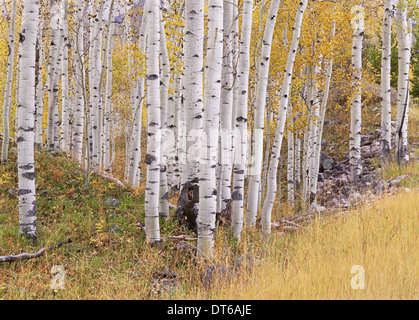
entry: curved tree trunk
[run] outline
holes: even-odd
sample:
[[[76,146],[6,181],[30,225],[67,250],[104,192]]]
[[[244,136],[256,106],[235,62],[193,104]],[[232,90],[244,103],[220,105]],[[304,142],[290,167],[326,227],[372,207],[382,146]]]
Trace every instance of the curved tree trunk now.
[[[260,58],[258,69],[259,71],[256,92],[256,106],[254,124],[254,140],[252,162],[252,166],[250,170],[250,178],[248,192],[247,214],[246,221],[248,226],[255,226],[258,210],[258,202],[261,176],[263,156],[264,117],[266,101],[267,90],[272,40],[276,21],[277,13],[279,8],[280,0],[272,0],[270,6],[264,33]]]
[[[264,203],[262,211],[262,231],[263,235],[268,236],[271,230],[271,214],[277,191],[277,174],[280,154],[284,132],[287,111],[293,71],[296,53],[299,42],[304,12],[307,7],[308,0],[302,0],[298,6],[293,29],[293,33],[284,74],[284,78],[281,91],[281,97],[279,109],[278,119],[272,151],[269,165],[267,194]]]

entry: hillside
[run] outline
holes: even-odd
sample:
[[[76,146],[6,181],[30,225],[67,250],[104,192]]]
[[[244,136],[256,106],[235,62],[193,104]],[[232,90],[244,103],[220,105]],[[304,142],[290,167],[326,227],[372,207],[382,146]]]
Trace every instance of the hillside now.
[[[77,164],[66,159],[64,155],[45,152],[36,154],[39,241],[35,247],[18,235],[18,226],[16,153],[11,149],[11,160],[0,167],[0,256],[24,253],[30,253],[67,239],[72,241],[56,249],[48,250],[39,258],[0,264],[0,298],[9,299],[249,299],[417,299],[418,268],[419,202],[417,148],[412,147],[412,162],[406,167],[388,166],[378,171],[379,178],[394,183],[383,192],[350,207],[329,209],[320,213],[292,212],[290,208],[277,209],[273,221],[284,219],[298,225],[298,232],[279,223],[268,244],[263,244],[258,226],[244,231],[241,243],[237,243],[231,233],[229,225],[219,226],[216,236],[215,259],[204,265],[194,259],[195,235],[180,228],[174,220],[161,221],[162,243],[152,247],[146,244],[144,233],[137,223],[142,224],[144,217],[144,185],[136,190],[120,186],[109,180],[92,173],[89,190],[84,189],[85,173],[79,170]],[[351,285],[351,267],[361,265],[365,270],[365,290],[352,290]],[[419,109],[412,108],[410,122],[412,135],[411,146],[418,146]],[[65,290],[51,288],[51,280],[60,273],[50,273],[54,266],[63,266]],[[373,163],[380,168],[379,160],[374,158]],[[169,201],[175,204],[176,198]],[[400,176],[404,178],[394,182]]]

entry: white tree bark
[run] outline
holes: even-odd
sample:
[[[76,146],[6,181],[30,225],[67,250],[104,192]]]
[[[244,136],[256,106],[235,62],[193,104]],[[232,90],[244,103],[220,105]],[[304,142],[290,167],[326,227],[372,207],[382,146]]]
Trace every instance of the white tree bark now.
[[[145,160],[147,167],[147,180],[145,194],[145,225],[147,232],[147,241],[151,244],[160,241],[159,214],[159,193],[160,171],[160,148],[161,136],[160,123],[161,119],[160,110],[160,86],[159,63],[160,39],[160,32],[159,5],[160,1],[156,0],[151,0],[148,2],[147,13],[148,17],[147,30],[148,30],[146,63],[147,69],[147,76],[148,128],[147,152]]]
[[[188,182],[197,183],[199,178],[199,153],[200,149],[199,142],[199,136],[202,129],[203,91],[202,81],[203,77],[203,61],[204,27],[204,0],[185,0],[185,24],[184,47],[184,74],[186,75],[183,79],[184,99],[184,103],[186,115],[186,155],[187,157],[184,170]]]
[[[248,226],[255,226],[258,210],[258,201],[262,167],[263,155],[264,118],[268,80],[272,40],[276,21],[277,13],[279,8],[280,0],[272,0],[270,6],[263,38],[259,65],[258,66],[258,80],[256,90],[256,106],[254,124],[254,140],[252,162],[252,166],[250,170],[250,178],[248,190],[248,197],[246,221]]]
[[[380,92],[381,96],[381,159],[383,163],[387,163],[390,161],[391,153],[391,88],[390,82],[391,68],[391,32],[392,18],[394,14],[394,7],[391,0],[384,0],[384,8],[382,30],[382,49],[381,72],[381,88]]]
[[[233,1],[225,1],[223,11],[223,23],[224,27],[223,31],[223,50],[222,83],[221,98],[220,125],[221,129],[219,150],[220,154],[218,190],[217,194],[218,196],[217,213],[225,212],[230,205],[231,197],[231,178],[232,152],[232,128],[233,106],[233,92],[235,81],[233,71],[233,57],[234,51],[233,43],[235,34],[233,26],[234,22],[234,5]]]
[[[60,80],[63,51],[63,40],[62,36],[64,15],[63,14],[62,0],[51,0],[51,19],[50,26],[51,40],[49,58],[48,83],[48,118],[47,141],[47,150],[59,150],[59,125],[58,102],[59,78]]]
[[[40,150],[43,146],[43,120],[44,98],[44,90],[43,79],[42,75],[43,65],[42,66],[44,55],[43,40],[42,35],[40,31],[42,31],[42,22],[40,18],[40,24],[38,32],[37,50],[36,57],[37,64],[36,65],[36,102],[35,125],[35,146]]]
[[[113,54],[113,40],[115,29],[115,21],[109,21],[109,29],[110,27],[109,36],[108,46],[107,53],[108,51],[106,69],[107,67],[106,76],[106,89],[105,102],[104,125],[104,140],[103,138],[104,145],[103,158],[104,170],[111,170],[111,135],[113,114],[112,113],[112,98],[113,66],[112,60]]]
[[[129,151],[131,162],[130,160],[129,177],[129,181],[130,185],[134,188],[138,188],[140,184],[141,162],[141,144],[142,122],[142,113],[144,90],[144,86],[145,80],[143,77],[139,77],[136,84],[136,92],[132,94],[133,123],[132,144],[130,152]],[[144,54],[146,45],[146,37],[147,15],[143,15],[140,32],[140,36],[139,45],[141,53]],[[146,5],[143,10],[143,13],[147,11]]]
[[[39,5],[37,0],[24,0],[20,38],[20,61],[21,71],[19,77],[18,100],[17,114],[18,122],[17,140],[18,148],[18,185],[19,219],[19,232],[36,242],[37,234],[37,212],[35,182],[34,136],[35,93],[35,57],[37,33],[39,18]]]
[[[76,10],[75,15],[77,23],[75,27],[74,48],[74,61],[75,99],[73,130],[72,143],[72,155],[73,159],[81,164],[82,160],[83,148],[84,126],[85,116],[85,102],[86,98],[84,95],[85,76],[84,57],[85,52],[84,49],[83,37],[84,31],[83,20],[85,9],[82,4],[78,3],[75,10]]]
[[[289,130],[287,131],[288,143],[287,168],[287,180],[288,198],[288,202],[291,207],[294,208],[295,204],[295,195],[294,174],[295,154],[294,150],[295,146],[294,139],[294,135],[293,131]],[[293,122],[293,120],[291,116],[289,116],[290,125],[292,126]],[[290,112],[291,114],[291,109]]]
[[[264,236],[269,236],[271,229],[271,216],[277,190],[277,175],[279,160],[285,125],[287,111],[293,71],[296,53],[299,43],[300,35],[304,12],[307,7],[308,0],[302,0],[298,6],[293,29],[292,39],[284,72],[284,78],[281,90],[281,97],[279,109],[278,119],[270,161],[268,175],[268,183],[267,192],[262,211],[262,232]]]
[[[362,68],[362,45],[364,30],[363,6],[355,6],[352,11],[354,15],[353,25],[354,31],[353,35],[352,58],[352,86],[355,90],[354,96],[351,102],[351,120],[349,146],[349,160],[351,172],[351,177],[352,181],[356,181],[360,176],[362,170],[361,157],[361,90]]]
[[[100,71],[101,61],[102,28],[103,18],[104,2],[100,0],[94,3],[93,14],[90,23],[90,34],[89,38],[90,42],[89,53],[89,90],[90,94],[89,119],[89,138],[90,158],[92,168],[97,172],[100,168],[100,161],[101,137],[99,120],[100,122],[100,98],[101,94],[99,91]]]
[[[238,239],[240,239],[243,227],[244,213],[244,195],[245,173],[247,158],[247,150],[248,138],[247,133],[248,111],[248,90],[250,63],[250,49],[252,26],[253,0],[246,0],[243,4],[243,12],[242,27],[240,43],[240,50],[238,72],[238,103],[235,122],[236,131],[235,140],[235,156],[233,178],[232,209],[232,226],[233,232]]]
[[[204,132],[205,142],[204,149],[200,163],[200,180],[199,203],[199,211],[197,220],[198,240],[197,244],[198,256],[212,258],[214,254],[214,244],[217,200],[216,191],[217,187],[216,174],[216,168],[218,157],[218,143],[221,84],[222,60],[223,36],[223,0],[209,0],[208,7],[208,42],[206,63],[205,70],[205,88],[204,111]]]
[[[9,48],[7,64],[7,72],[6,85],[4,93],[3,116],[3,133],[2,150],[0,162],[5,162],[8,158],[8,150],[10,133],[10,114],[12,103],[12,92],[13,78],[14,62],[15,40],[16,14],[16,0],[12,0],[11,15],[9,30],[9,42],[8,46]]]
[[[171,143],[171,132],[167,128],[167,112],[168,106],[170,78],[170,64],[169,55],[167,49],[166,36],[163,17],[160,9],[160,12],[160,61],[161,67],[160,96],[161,124],[161,129],[164,134],[164,138],[162,134],[161,154],[160,157],[161,161],[160,166],[160,177],[159,200],[159,216],[167,220],[169,217],[169,206],[168,199],[169,195],[168,191],[167,174],[167,149],[168,143]]]
[[[63,14],[62,19],[63,31],[61,35],[63,44],[63,50],[62,73],[62,106],[61,129],[62,133],[60,143],[61,141],[61,149],[69,156],[71,142],[70,129],[70,112],[69,81],[69,76],[68,55],[69,51],[68,34],[68,24],[67,20],[68,10],[68,0],[63,0]]]
[[[398,42],[399,61],[398,82],[398,96],[396,120],[395,149],[395,158],[399,164],[405,163],[409,161],[408,144],[408,137],[407,133],[409,109],[409,80],[410,64],[411,42],[411,23],[407,16],[407,4],[402,2],[402,6],[398,5],[396,17],[397,23],[396,27]]]

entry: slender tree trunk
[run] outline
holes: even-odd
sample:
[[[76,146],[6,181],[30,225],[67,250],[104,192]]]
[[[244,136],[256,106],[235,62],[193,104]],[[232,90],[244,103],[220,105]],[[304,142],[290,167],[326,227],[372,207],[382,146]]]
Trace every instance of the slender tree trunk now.
[[[62,111],[61,126],[62,130],[61,143],[61,149],[69,156],[71,142],[70,129],[70,112],[69,89],[69,80],[68,53],[69,49],[68,36],[68,24],[67,20],[68,10],[68,0],[63,0],[63,31],[62,36],[63,40],[63,50],[62,73]]]
[[[142,113],[145,79],[140,76],[137,81],[136,86],[136,93],[132,92],[133,114],[133,126],[130,150],[129,151],[131,161],[128,172],[129,174],[129,183],[134,188],[138,188],[140,184],[141,162],[141,144],[142,122]],[[140,39],[139,41],[140,53],[145,54],[146,38],[147,15],[143,15],[140,32]],[[147,12],[146,5],[143,10],[143,12]]]
[[[85,7],[79,3],[76,7],[76,22],[77,20],[74,42],[74,62],[75,67],[74,71],[75,89],[75,100],[73,128],[72,145],[73,145],[72,154],[73,159],[81,164],[82,160],[83,150],[84,128],[85,116],[85,108],[84,85],[85,81],[84,54],[85,54],[83,40],[84,29],[83,22]]]
[[[243,227],[244,213],[244,194],[245,172],[247,160],[247,148],[248,138],[247,134],[248,110],[248,90],[250,63],[250,49],[252,26],[253,0],[246,0],[243,5],[243,12],[242,27],[240,43],[240,47],[238,80],[238,101],[237,112],[235,122],[236,129],[235,144],[236,148],[233,178],[232,209],[232,226],[233,232],[238,239],[240,239]]]
[[[19,81],[17,114],[18,122],[17,140],[18,146],[18,185],[19,219],[19,232],[36,242],[37,234],[37,212],[35,182],[34,136],[35,93],[35,57],[37,33],[39,18],[39,5],[37,0],[24,0],[20,38],[20,63],[21,69]]]
[[[47,150],[59,150],[59,126],[58,103],[58,96],[59,82],[61,71],[63,48],[63,39],[61,35],[63,28],[63,9],[61,0],[51,0],[51,20],[50,25],[51,41],[49,59],[48,84],[48,119],[47,142]]]
[[[160,1],[156,0],[150,0],[147,9],[148,20],[147,27],[148,32],[147,43],[147,53],[146,57],[147,73],[148,129],[147,152],[145,160],[147,167],[147,180],[145,194],[145,225],[147,232],[147,241],[151,244],[160,241],[159,214],[159,193],[160,171],[160,145],[161,139],[160,90],[159,60],[160,38],[160,30],[159,7]]]
[[[405,3],[401,3],[403,4],[397,8],[397,13],[396,17],[397,21],[397,35],[399,47],[398,46],[399,57],[398,90],[398,99],[396,121],[396,127],[397,129],[395,137],[395,157],[399,165],[409,161],[407,128],[408,126],[409,104],[409,83],[411,40],[411,23],[407,16],[407,7]]]
[[[160,9],[160,57],[161,71],[160,94],[161,126],[161,130],[165,133],[163,138],[160,151],[161,151],[160,160],[161,158],[160,169],[159,208],[159,216],[167,220],[169,217],[169,212],[167,174],[167,149],[168,143],[171,143],[170,138],[171,138],[169,130],[167,130],[167,120],[168,96],[170,81],[170,64],[169,55],[167,49],[166,37],[163,17]]]
[[[43,67],[42,67],[44,52],[43,46],[42,29],[41,22],[38,31],[37,49],[36,58],[37,63],[36,64],[36,102],[35,125],[35,145],[40,151],[43,146],[43,120],[44,98],[44,89],[42,73]]]
[[[11,14],[11,18],[9,28],[9,42],[8,46],[9,48],[7,66],[7,72],[6,85],[4,93],[3,116],[3,136],[2,147],[1,160],[0,162],[4,162],[8,160],[8,150],[10,134],[10,114],[12,102],[12,92],[13,78],[14,62],[15,40],[16,14],[16,0],[13,0],[12,3]]]
[[[223,46],[222,86],[221,95],[220,125],[221,129],[219,150],[220,154],[218,190],[217,194],[218,198],[217,213],[223,213],[228,215],[230,211],[231,193],[231,170],[232,156],[231,152],[232,146],[232,127],[233,105],[233,90],[235,81],[233,71],[233,49],[234,34],[233,23],[234,5],[233,1],[225,1],[223,11],[223,22],[224,26],[223,39],[224,37]]]
[[[204,121],[205,151],[200,162],[200,180],[199,203],[199,210],[197,222],[198,238],[197,246],[198,252],[198,256],[212,258],[214,254],[214,244],[217,201],[216,191],[217,187],[216,174],[216,168],[218,153],[218,143],[221,84],[222,63],[223,29],[223,0],[209,0],[208,7],[208,41],[205,80]]]
[[[112,87],[113,77],[112,79],[113,71],[112,57],[113,45],[113,38],[115,30],[115,25],[114,21],[109,21],[109,27],[110,29],[109,34],[109,38],[107,52],[108,51],[106,69],[107,67],[106,76],[106,92],[104,122],[104,151],[103,155],[104,169],[109,171],[111,168],[111,139],[112,121],[113,117],[112,112]]]
[[[289,204],[293,209],[295,205],[295,195],[294,174],[295,154],[294,150],[295,146],[294,139],[294,135],[293,131],[289,130],[287,131],[288,143],[288,151],[287,174],[287,178],[288,200]],[[289,117],[290,125],[292,128],[293,124],[293,119],[291,115],[291,108],[289,112]]]
[[[190,183],[197,183],[199,178],[199,152],[201,149],[198,140],[202,128],[203,90],[202,82],[203,72],[203,58],[204,24],[204,0],[185,0],[185,25],[184,48],[184,74],[187,76],[183,78],[184,96],[184,102],[186,114],[186,144],[186,160],[185,175]]]
[[[362,14],[363,10],[363,6],[355,6],[353,12],[355,15],[355,20],[353,25],[354,31],[353,36],[352,59],[352,86],[355,90],[354,96],[351,103],[351,124],[350,128],[349,151],[351,174],[351,178],[354,182],[358,180],[362,171],[361,156],[361,89],[362,67],[362,45],[364,30],[364,23]]]
[[[271,2],[263,38],[260,60],[258,67],[258,80],[256,90],[256,106],[254,124],[254,139],[252,165],[250,173],[250,177],[248,193],[247,214],[246,221],[248,226],[255,226],[258,210],[258,202],[263,156],[264,115],[265,111],[266,100],[269,70],[270,57],[271,53],[271,46],[277,14],[279,8],[280,0],[272,0]]]
[[[382,49],[381,72],[381,88],[380,92],[381,96],[381,159],[382,163],[388,163],[391,159],[391,87],[390,83],[391,67],[391,32],[392,18],[394,14],[394,7],[391,0],[384,0],[384,8],[382,34]]]
[[[302,0],[298,6],[293,29],[293,33],[284,74],[284,78],[281,91],[281,97],[279,109],[278,120],[270,161],[268,175],[268,183],[267,192],[262,211],[262,231],[263,235],[268,236],[271,230],[271,215],[277,191],[277,175],[279,160],[285,125],[287,111],[293,71],[296,53],[299,43],[300,35],[304,12],[307,6],[307,0]]]

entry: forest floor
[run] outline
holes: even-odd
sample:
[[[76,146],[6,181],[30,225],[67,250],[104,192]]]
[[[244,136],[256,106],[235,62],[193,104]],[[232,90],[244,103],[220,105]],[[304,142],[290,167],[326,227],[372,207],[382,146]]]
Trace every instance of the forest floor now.
[[[262,243],[259,226],[244,230],[240,244],[235,240],[228,225],[217,228],[215,260],[203,264],[195,260],[193,250],[195,242],[177,236],[196,237],[192,233],[181,230],[173,220],[161,221],[162,244],[152,248],[146,244],[143,231],[137,227],[137,221],[144,222],[144,185],[136,190],[121,187],[92,173],[89,190],[84,189],[85,177],[76,164],[59,155],[43,152],[36,155],[38,222],[38,243],[34,245],[18,235],[18,221],[16,153],[11,153],[11,161],[0,166],[0,256],[36,252],[40,249],[67,239],[72,242],[52,250],[48,250],[39,258],[0,264],[0,299],[319,299],[419,299],[419,267],[419,192],[418,179],[419,109],[413,106],[409,120],[410,141],[414,160],[407,166],[399,167],[393,164],[382,168],[382,178],[387,180],[405,174],[409,174],[398,186],[397,192],[385,193],[371,201],[353,207],[315,215],[300,231],[285,233],[274,229],[268,243]],[[348,128],[343,120],[335,134],[326,135],[324,139],[345,139]],[[373,129],[377,120],[372,112],[365,116],[366,130]],[[293,212],[285,206],[274,212],[273,221]],[[365,289],[355,287],[362,283],[353,279],[365,271]],[[116,160],[122,163],[114,173],[121,180],[123,156]],[[335,158],[346,150],[335,149]]]

